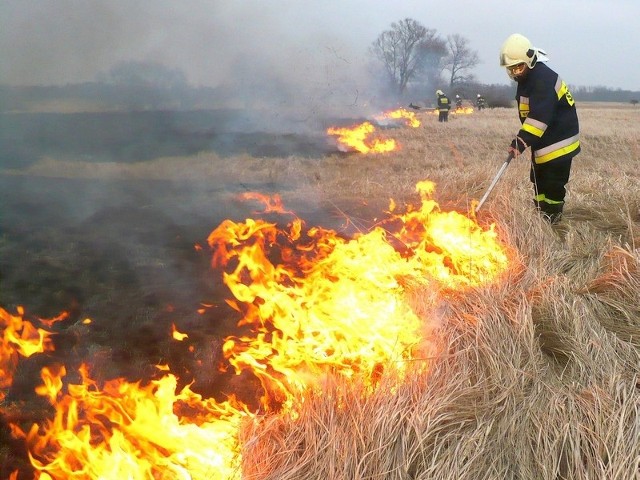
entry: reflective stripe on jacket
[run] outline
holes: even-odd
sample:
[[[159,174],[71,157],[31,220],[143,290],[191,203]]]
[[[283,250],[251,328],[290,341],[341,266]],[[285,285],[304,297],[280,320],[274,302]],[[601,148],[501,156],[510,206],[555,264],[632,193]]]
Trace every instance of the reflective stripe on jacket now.
[[[580,151],[579,130],[579,124],[574,100],[565,82],[560,79],[557,73],[552,70],[545,64],[539,62],[518,85],[516,96],[518,104],[519,115],[522,126],[518,135],[532,149],[536,164],[544,163],[568,155],[575,155]]]
[[[438,97],[437,104],[439,110],[446,111],[450,110],[451,106],[448,96],[442,95]]]

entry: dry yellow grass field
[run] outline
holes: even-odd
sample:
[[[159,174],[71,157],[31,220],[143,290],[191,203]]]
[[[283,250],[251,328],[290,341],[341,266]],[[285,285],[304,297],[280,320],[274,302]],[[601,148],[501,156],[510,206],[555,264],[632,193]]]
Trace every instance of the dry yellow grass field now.
[[[495,223],[500,240],[513,251],[512,264],[499,283],[441,297],[436,307],[423,301],[431,293],[417,285],[406,292],[415,311],[430,319],[437,317],[438,356],[416,360],[430,365],[410,376],[410,381],[398,385],[384,376],[375,392],[365,395],[361,386],[328,380],[322,395],[308,394],[299,418],[269,414],[247,423],[241,431],[243,479],[299,480],[554,479],[640,479],[640,167],[640,109],[629,105],[578,104],[583,151],[575,158],[562,222],[552,228],[532,209],[528,156],[513,160],[477,217],[483,227]],[[338,154],[316,158],[257,158],[246,156],[223,158],[209,152],[186,158],[168,158],[133,164],[85,164],[48,157],[18,175],[172,180],[182,182],[186,189],[191,182],[266,184],[280,186],[284,205],[294,210],[310,205],[342,213],[351,224],[366,230],[376,213],[386,210],[392,197],[397,203],[416,203],[415,183],[426,179],[436,182],[435,198],[443,210],[471,211],[473,201],[480,199],[504,160],[507,148],[519,125],[515,110],[495,109],[451,117],[446,124],[438,123],[437,116],[418,112],[422,126],[383,129],[380,134],[397,140],[400,150],[383,154]]]
[[[588,104],[579,109],[583,150],[574,163],[564,220],[553,229],[532,212],[527,159],[514,160],[479,215],[479,222],[495,221],[502,238],[517,250],[518,265],[501,284],[441,300],[438,313],[443,324],[439,334],[450,355],[432,359],[430,371],[392,394],[383,388],[366,401],[341,384],[331,392],[354,408],[339,410],[325,397],[309,399],[303,418],[295,422],[275,418],[249,433],[244,461],[253,468],[246,478],[295,479],[347,478],[352,479],[537,479],[640,478],[640,237],[640,137],[636,126],[640,113],[636,108],[608,108]],[[414,182],[429,178],[438,184],[436,196],[444,208],[469,209],[471,200],[480,198],[506,156],[504,150],[518,126],[514,111],[499,110],[454,117],[445,126],[426,116],[422,128],[398,131],[402,152],[369,157],[330,158],[318,164],[301,161],[285,162],[271,173],[305,178],[299,183],[319,198],[338,198],[346,203],[362,199],[382,202],[389,198],[410,198]],[[418,310],[422,294],[419,290],[413,294]]]

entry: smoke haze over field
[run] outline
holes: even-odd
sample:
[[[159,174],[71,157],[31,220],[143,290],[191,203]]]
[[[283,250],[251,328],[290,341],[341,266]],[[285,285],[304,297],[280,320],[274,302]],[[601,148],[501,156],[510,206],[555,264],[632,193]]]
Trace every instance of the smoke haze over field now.
[[[142,2],[131,0],[4,0],[0,7],[0,82],[16,85],[53,85],[91,81],[100,73],[123,61],[157,62],[184,71],[190,84],[208,86],[279,81],[288,85],[305,86],[308,91],[338,92],[354,98],[365,89],[367,81],[368,48],[378,35],[396,21],[410,17],[444,36],[457,33],[469,39],[471,48],[478,51],[481,62],[474,71],[479,82],[508,84],[507,76],[497,65],[498,50],[506,37],[516,30],[528,36],[535,45],[548,50],[551,63],[569,84],[640,90],[640,67],[628,58],[628,47],[640,44],[640,36],[636,23],[640,15],[640,3],[635,0],[566,0],[560,3],[550,0],[539,0],[533,5],[505,0],[443,2],[404,0],[394,2],[354,0],[346,2],[335,0],[319,2],[292,0],[258,1],[159,0]]]

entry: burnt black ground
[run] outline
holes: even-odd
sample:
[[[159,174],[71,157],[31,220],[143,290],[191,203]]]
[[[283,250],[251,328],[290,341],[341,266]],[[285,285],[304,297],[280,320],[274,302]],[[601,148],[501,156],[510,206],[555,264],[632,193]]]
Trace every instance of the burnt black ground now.
[[[211,252],[206,242],[207,236],[225,219],[240,221],[255,217],[260,204],[238,200],[238,193],[250,190],[267,194],[282,193],[293,186],[274,184],[214,184],[207,182],[175,182],[147,180],[45,178],[37,176],[0,174],[0,306],[12,312],[20,305],[25,307],[28,318],[52,318],[67,310],[69,319],[54,325],[56,351],[47,356],[50,360],[65,364],[72,373],[81,362],[90,362],[94,367],[91,372],[98,380],[123,376],[131,380],[151,378],[157,372],[154,365],[167,362],[184,383],[196,380],[195,388],[205,395],[223,395],[217,366],[221,361],[221,341],[224,336],[237,332],[238,315],[224,301],[231,296],[222,282],[222,271],[211,267]],[[318,205],[312,202],[306,205],[289,205],[308,225],[339,229],[344,220],[331,204]],[[31,396],[43,360],[23,359],[8,400]],[[186,342],[176,342],[171,339],[172,324],[191,335]],[[273,220],[289,223],[291,216]],[[213,305],[199,314],[202,304]],[[89,325],[82,324],[86,318],[92,319]]]
[[[10,310],[22,304],[30,315],[51,317],[68,310],[71,318],[57,325],[56,356],[66,361],[80,360],[88,354],[94,360],[101,356],[100,375],[140,376],[140,367],[165,358],[168,353],[171,322],[185,329],[191,321],[196,321],[203,330],[218,331],[217,319],[193,315],[201,302],[209,300],[221,286],[210,269],[206,250],[196,251],[194,244],[201,244],[220,218],[182,211],[174,188],[161,182],[133,182],[10,176],[0,176],[0,240],[1,304]],[[87,317],[94,322],[86,328],[80,321]],[[171,196],[178,204],[170,209]]]
[[[20,421],[27,429],[31,423],[47,417],[47,404],[34,393],[43,365],[64,364],[67,369],[67,382],[79,381],[78,366],[87,362],[92,378],[99,382],[118,377],[145,382],[161,374],[154,365],[168,364],[183,385],[193,382],[192,388],[205,396],[222,400],[232,392],[250,406],[260,397],[259,386],[250,376],[220,372],[222,338],[237,333],[238,314],[224,303],[231,296],[222,282],[222,272],[211,267],[211,252],[206,243],[207,235],[225,219],[242,221],[255,215],[256,204],[238,201],[238,192],[280,193],[295,186],[272,183],[213,183],[206,181],[131,180],[104,178],[58,178],[16,173],[49,154],[67,160],[131,163],[166,155],[184,156],[203,150],[223,155],[247,153],[266,158],[293,155],[322,157],[323,153],[335,153],[335,145],[328,144],[325,137],[295,133],[250,132],[251,123],[224,125],[214,120],[229,120],[223,115],[202,114],[192,117],[161,113],[136,115],[121,124],[124,117],[109,115],[0,115],[0,291],[0,306],[13,313],[19,305],[25,307],[27,320],[55,317],[66,310],[70,318],[53,325],[55,351],[20,360],[13,384],[0,408],[0,478],[18,465],[29,469],[24,446],[10,438],[7,421]],[[315,205],[312,199],[308,205],[288,205],[310,224],[334,228],[343,221],[329,205]],[[190,337],[181,343],[171,339],[172,325]]]
[[[23,175],[0,175],[0,306],[13,313],[19,305],[24,306],[27,320],[54,317],[67,310],[69,318],[53,325],[55,351],[20,360],[13,384],[0,411],[29,425],[47,415],[46,405],[34,393],[35,386],[41,383],[40,370],[44,365],[64,364],[67,369],[67,382],[79,382],[78,367],[82,362],[89,365],[92,378],[98,381],[119,377],[145,382],[161,374],[154,365],[168,364],[183,385],[194,381],[193,388],[205,396],[223,400],[228,393],[236,393],[248,403],[257,400],[259,387],[253,379],[220,372],[222,338],[237,331],[238,316],[223,300],[231,296],[222,282],[222,274],[211,267],[211,252],[206,243],[207,235],[226,218],[240,221],[250,217],[255,204],[247,205],[231,199],[246,186],[237,185],[181,184],[159,181],[48,178]],[[11,441],[5,419],[0,419],[0,441],[12,449],[7,457],[0,452],[0,473],[10,472],[10,466],[26,461],[20,443]],[[180,342],[171,339],[172,324],[190,337]],[[263,185],[266,194],[276,185]],[[212,306],[199,313],[203,303]],[[194,203],[194,196],[206,200]],[[82,323],[89,317],[91,324]]]
[[[160,157],[188,156],[201,152],[215,151],[221,157],[243,154],[259,157],[318,156],[335,149],[326,139],[323,126],[312,120],[286,120],[279,116],[227,109],[187,111],[96,112],[78,113],[0,113],[0,165],[6,168],[24,168],[46,155],[59,158],[78,159],[87,162],[131,162],[144,161]]]

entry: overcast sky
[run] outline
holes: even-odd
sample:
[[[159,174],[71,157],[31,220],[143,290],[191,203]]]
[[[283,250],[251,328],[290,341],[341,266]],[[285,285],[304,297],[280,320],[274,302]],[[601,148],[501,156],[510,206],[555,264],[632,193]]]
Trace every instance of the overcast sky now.
[[[481,83],[509,84],[505,71],[498,66],[498,51],[505,38],[513,32],[521,33],[548,53],[551,65],[570,85],[593,86],[640,90],[640,63],[636,60],[640,42],[640,0],[456,0],[444,1],[414,0],[96,0],[0,0],[0,83],[35,85],[53,85],[95,80],[97,74],[122,61],[156,62],[184,71],[190,84],[212,86],[223,83],[252,65],[260,65],[259,71],[304,82],[339,82],[341,76],[357,74],[369,58],[367,49],[377,36],[395,21],[410,17],[441,35],[459,34],[467,38],[482,60],[473,72]]]

